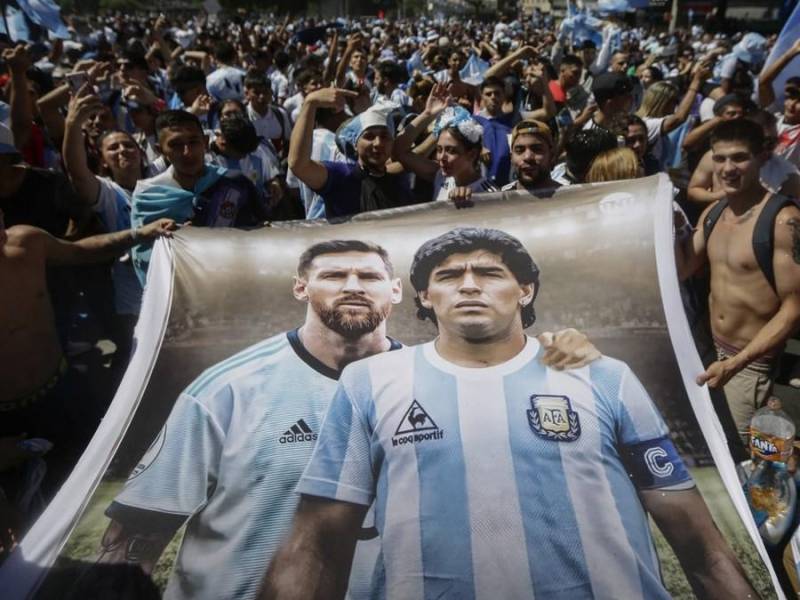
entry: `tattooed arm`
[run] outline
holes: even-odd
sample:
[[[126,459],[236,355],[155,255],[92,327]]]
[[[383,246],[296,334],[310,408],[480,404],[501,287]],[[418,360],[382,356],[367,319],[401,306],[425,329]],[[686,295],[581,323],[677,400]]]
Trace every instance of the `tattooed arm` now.
[[[795,206],[790,206],[780,210],[775,223],[775,241],[773,255],[773,262],[777,292],[780,302],[778,310],[747,345],[733,357],[712,364],[706,372],[698,378],[698,383],[708,382],[711,387],[717,387],[723,385],[734,375],[753,361],[782,347],[785,343],[800,327],[800,210]]]

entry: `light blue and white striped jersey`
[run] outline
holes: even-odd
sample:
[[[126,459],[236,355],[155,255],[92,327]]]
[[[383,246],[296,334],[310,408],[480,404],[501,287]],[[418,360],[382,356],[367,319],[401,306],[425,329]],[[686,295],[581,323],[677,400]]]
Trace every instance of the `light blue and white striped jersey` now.
[[[96,177],[99,185],[97,202],[94,207],[107,231],[112,232],[131,230],[131,203],[132,193],[109,178],[103,177]],[[139,315],[143,291],[142,285],[133,267],[130,254],[127,253],[114,262],[112,269],[112,278],[114,286],[114,293],[115,313],[122,315]]]
[[[269,338],[204,371],[179,397],[162,431],[131,475],[124,488],[105,513],[113,519],[140,527],[176,529],[188,518],[188,524],[164,597],[217,600],[221,598],[254,599],[270,560],[290,528],[299,495],[292,493],[313,449],[324,412],[333,395],[339,373],[318,361],[303,347],[296,330]],[[354,578],[362,571],[372,574],[378,540],[368,544],[376,549],[365,552],[367,567],[354,566]]]
[[[280,162],[270,145],[263,140],[253,152],[239,159],[229,158],[217,152],[208,152],[207,161],[220,165],[234,172],[243,174],[255,185],[257,190],[263,195],[267,193],[267,186],[270,181],[281,175]]]
[[[320,162],[324,161],[341,162],[350,162],[337,146],[335,133],[325,128],[316,128],[313,132],[313,138],[311,159]],[[306,219],[313,219],[326,218],[325,205],[322,197],[295,176],[292,171],[288,169],[286,180],[289,187],[298,188],[306,211]]]
[[[694,485],[668,437],[668,430],[639,381],[624,363],[604,357],[581,369],[561,372],[544,367],[537,359],[540,343],[529,338],[523,351],[509,361],[489,368],[462,368],[441,358],[431,343],[365,359],[346,367],[323,424],[314,454],[297,488],[301,493],[366,505],[375,502],[376,525],[381,535],[382,554],[374,578],[374,596],[407,600],[423,598],[494,599],[667,599],[645,512],[637,496],[637,488],[685,489]]]

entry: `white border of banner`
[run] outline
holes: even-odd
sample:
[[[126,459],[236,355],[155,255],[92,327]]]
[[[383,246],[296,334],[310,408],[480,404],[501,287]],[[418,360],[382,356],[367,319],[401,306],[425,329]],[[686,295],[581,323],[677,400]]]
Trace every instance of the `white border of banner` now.
[[[674,255],[672,184],[668,176],[660,174],[658,184],[657,198],[669,198],[669,202],[657,203],[654,208],[654,227],[658,277],[670,338],[686,391],[700,427],[723,482],[763,561],[769,570],[776,593],[781,600],[786,598],[782,590],[750,510],[735,469],[720,422],[713,408],[707,386],[698,386],[695,380],[696,376],[705,371],[695,345],[687,318],[682,304]]]
[[[26,599],[33,595],[59,554],[106,471],[135,413],[148,382],[160,350],[172,303],[174,275],[173,255],[169,240],[162,238],[155,243],[141,313],[135,332],[136,346],[122,381],[103,420],[70,476],[15,550],[0,568],[0,588],[4,600]]]

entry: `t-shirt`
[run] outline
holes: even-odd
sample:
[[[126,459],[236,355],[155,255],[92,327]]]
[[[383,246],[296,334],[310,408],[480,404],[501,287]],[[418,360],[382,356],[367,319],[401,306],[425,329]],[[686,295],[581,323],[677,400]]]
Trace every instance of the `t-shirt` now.
[[[640,382],[625,363],[605,357],[580,370],[556,371],[538,363],[541,345],[529,338],[524,349],[509,361],[487,368],[464,368],[448,362],[437,353],[434,342],[364,359],[346,367],[325,417],[316,447],[298,486],[299,493],[365,505],[375,504],[375,524],[381,536],[382,553],[375,577],[377,598],[524,598],[569,599],[582,598],[669,599],[661,578],[646,514],[636,490],[691,488],[693,482],[670,439],[668,430]]]
[[[367,184],[366,179],[371,178],[371,182],[380,187],[384,192],[387,201],[378,203],[376,209],[392,208],[412,204],[414,201],[405,176],[388,174],[378,177],[367,175],[358,164],[327,161],[321,162],[327,170],[328,175],[325,185],[317,192],[323,200],[325,205],[325,213],[327,218],[347,216],[363,212],[361,199],[362,195],[362,186]]]
[[[25,174],[22,184],[15,194],[8,197],[0,197],[0,208],[3,212],[6,227],[22,224],[31,225],[45,230],[52,235],[60,237],[65,234],[71,217],[77,208],[85,205],[78,197],[69,181],[63,174],[53,171],[36,168],[25,168]]]
[[[778,133],[778,143],[773,153],[791,162],[796,166],[800,167],[800,123],[793,125],[785,123],[784,116],[780,116],[777,123]]]
[[[125,486],[107,510],[107,515],[124,524],[161,525],[164,530],[175,530],[189,520],[164,597],[168,599],[255,599],[270,559],[288,533],[299,497],[291,493],[311,455],[326,407],[332,398],[339,372],[323,365],[304,348],[295,330],[271,337],[206,370],[181,393],[163,429],[131,474]],[[359,565],[354,566],[353,577],[359,577]],[[392,341],[392,350],[400,345]]]
[[[438,170],[435,176],[433,186],[433,200],[440,201],[445,201],[449,200],[449,193],[457,187],[454,177],[444,177],[441,170]],[[487,179],[481,176],[479,179],[466,186],[470,188],[473,193],[485,193],[498,191],[498,188]]]
[[[103,177],[98,177],[99,188],[97,202],[94,207],[107,231],[111,232],[131,230],[131,193],[120,186],[111,179]],[[116,314],[138,315],[140,311],[143,289],[133,266],[130,254],[128,252],[114,262],[112,269],[112,278],[114,286],[114,294],[115,310]]]
[[[261,115],[254,110],[251,105],[247,105],[247,116],[253,123],[259,136],[265,140],[271,141],[278,152],[282,150],[284,144],[288,142],[291,136],[292,126],[286,111],[280,107],[270,106],[264,115]]]

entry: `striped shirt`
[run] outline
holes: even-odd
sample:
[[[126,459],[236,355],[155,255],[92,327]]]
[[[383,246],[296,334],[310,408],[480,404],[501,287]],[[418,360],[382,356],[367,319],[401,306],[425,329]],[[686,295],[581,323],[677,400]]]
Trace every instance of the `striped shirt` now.
[[[374,596],[406,600],[420,598],[510,598],[573,599],[582,598],[667,599],[645,513],[636,489],[683,489],[694,485],[668,436],[668,430],[639,381],[624,363],[605,357],[584,368],[560,373],[538,363],[539,343],[529,338],[523,351],[509,361],[489,368],[462,368],[441,358],[431,343],[361,360],[346,367],[327,413],[314,454],[297,488],[301,493],[366,505],[375,502],[376,526],[381,535],[382,554],[374,576]]]
[[[293,490],[314,447],[323,414],[335,390],[339,373],[318,361],[303,347],[296,330],[265,340],[208,369],[181,393],[164,427],[106,513],[120,523],[142,523],[176,529],[188,519],[186,530],[164,598],[183,599],[255,598],[270,559],[289,530],[298,499]]]

